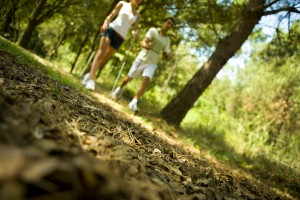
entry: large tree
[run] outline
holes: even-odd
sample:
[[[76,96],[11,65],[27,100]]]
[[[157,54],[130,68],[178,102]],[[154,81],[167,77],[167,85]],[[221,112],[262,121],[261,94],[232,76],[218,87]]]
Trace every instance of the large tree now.
[[[227,62],[240,48],[252,32],[255,26],[264,15],[275,14],[282,11],[295,12],[299,12],[296,8],[297,3],[293,1],[293,6],[282,4],[281,0],[276,0],[269,2],[266,0],[249,0],[247,4],[244,5],[243,14],[231,33],[219,41],[214,52],[207,61],[178,94],[162,109],[161,114],[164,119],[169,123],[176,125],[179,125],[189,110],[204,91],[211,83],[218,73]],[[273,5],[277,3],[282,6],[274,9]]]

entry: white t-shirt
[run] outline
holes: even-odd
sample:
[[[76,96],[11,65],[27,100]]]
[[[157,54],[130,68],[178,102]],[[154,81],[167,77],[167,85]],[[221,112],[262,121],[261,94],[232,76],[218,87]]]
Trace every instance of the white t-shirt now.
[[[154,28],[150,28],[147,32],[145,36],[151,41],[154,42],[154,46],[150,49],[149,50],[144,48],[141,50],[138,56],[138,58],[144,61],[145,62],[153,64],[157,64],[159,57],[159,56],[162,51],[162,50],[167,53],[170,53],[170,40],[168,36],[164,36],[160,35],[159,30],[160,29]]]
[[[139,15],[133,15],[132,12],[131,4],[127,2],[122,2],[123,5],[119,12],[117,16],[113,22],[111,22],[109,26],[112,28],[120,35],[125,39],[129,30],[131,26],[137,19],[137,16]]]

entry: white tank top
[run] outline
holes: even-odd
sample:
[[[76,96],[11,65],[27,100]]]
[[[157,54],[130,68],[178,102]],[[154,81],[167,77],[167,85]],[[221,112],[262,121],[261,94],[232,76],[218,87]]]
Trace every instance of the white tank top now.
[[[136,21],[137,17],[137,15],[133,15],[131,9],[131,4],[126,2],[123,2],[123,5],[118,14],[118,15],[114,21],[110,23],[110,27],[114,29],[116,32],[124,38],[126,38],[128,32],[132,24]]]

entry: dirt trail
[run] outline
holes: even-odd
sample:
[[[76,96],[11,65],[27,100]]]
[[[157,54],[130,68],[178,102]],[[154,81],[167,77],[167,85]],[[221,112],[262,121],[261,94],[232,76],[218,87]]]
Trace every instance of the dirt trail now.
[[[142,199],[156,200],[163,199],[169,200],[176,199],[180,200],[243,199],[286,199],[268,188],[245,177],[198,156],[176,142],[175,130],[171,128],[164,130],[158,125],[154,127],[143,123],[137,116],[124,112],[114,103],[102,96],[95,94],[89,95],[85,93],[63,85],[49,78],[43,70],[25,66],[6,53],[0,51],[0,199],[10,200],[27,199],[38,200],[51,199],[62,200],[85,199],[110,199],[114,200],[125,199],[137,200]]]

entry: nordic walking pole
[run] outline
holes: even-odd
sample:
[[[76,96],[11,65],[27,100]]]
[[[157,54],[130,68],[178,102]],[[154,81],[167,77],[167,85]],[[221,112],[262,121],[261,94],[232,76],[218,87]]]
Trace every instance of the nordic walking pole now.
[[[111,92],[112,94],[113,92],[116,88],[116,86],[122,73],[124,67],[127,61],[128,57],[128,52],[133,48],[135,41],[136,40],[133,40],[129,48],[126,53],[122,64],[121,69],[120,69],[116,79],[114,83],[114,85]]]
[[[82,71],[80,76],[82,77],[86,72],[95,54],[95,51],[93,51],[90,56],[86,64],[85,65],[83,70]]]

